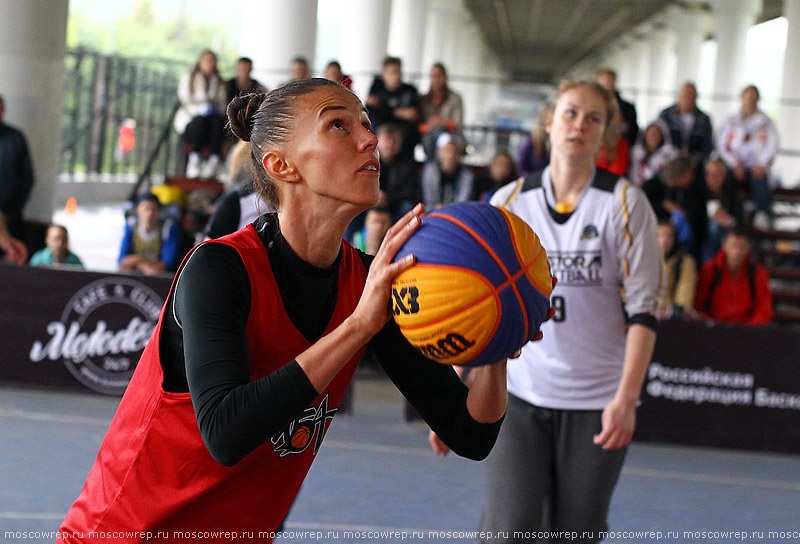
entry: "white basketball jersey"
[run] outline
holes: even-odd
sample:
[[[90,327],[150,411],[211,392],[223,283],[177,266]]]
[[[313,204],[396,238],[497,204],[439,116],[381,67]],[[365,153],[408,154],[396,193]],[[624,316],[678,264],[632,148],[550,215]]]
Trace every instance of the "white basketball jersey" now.
[[[492,197],[492,204],[508,209],[526,221],[537,234],[548,255],[551,271],[558,281],[550,299],[557,312],[555,318],[542,325],[543,341],[527,343],[520,358],[508,362],[508,388],[511,393],[537,406],[556,409],[602,409],[613,397],[620,382],[625,350],[626,328],[626,307],[628,313],[653,312],[658,294],[661,270],[654,215],[644,195],[625,180],[602,170],[595,171],[571,214],[555,214],[555,202],[548,170],[503,187]],[[623,285],[628,296],[633,289],[636,301],[622,295]],[[632,281],[633,273],[647,276]]]

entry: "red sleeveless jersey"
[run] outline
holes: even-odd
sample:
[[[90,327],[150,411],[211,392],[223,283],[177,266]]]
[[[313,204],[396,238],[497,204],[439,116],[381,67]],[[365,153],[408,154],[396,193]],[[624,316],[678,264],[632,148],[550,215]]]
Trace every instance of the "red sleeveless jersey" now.
[[[57,542],[72,543],[108,542],[129,543],[150,541],[271,542],[274,532],[291,507],[364,350],[359,351],[320,396],[299,417],[233,467],[225,467],[213,459],[202,441],[189,393],[173,393],[162,390],[163,374],[159,356],[159,345],[164,309],[123,397],[83,489],[64,520]],[[265,248],[252,224],[217,241],[237,248],[250,278],[251,302],[246,328],[252,380],[257,380],[285,365],[311,345],[287,317]],[[356,250],[344,243],[338,278],[337,302],[326,335],[355,310],[368,274]]]

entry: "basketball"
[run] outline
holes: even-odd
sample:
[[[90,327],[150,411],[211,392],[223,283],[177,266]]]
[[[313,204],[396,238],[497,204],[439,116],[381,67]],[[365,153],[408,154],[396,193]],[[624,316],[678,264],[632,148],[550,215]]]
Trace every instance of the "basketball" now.
[[[419,228],[398,252],[395,261],[411,253],[416,256],[415,264],[396,278],[392,286],[392,307],[394,318],[405,338],[428,358],[444,364],[476,366],[492,363],[511,356],[536,334],[549,309],[552,281],[547,255],[537,236],[525,222],[512,213],[483,202],[462,202],[442,207],[424,216]]]
[[[295,448],[302,448],[307,445],[311,435],[311,432],[308,426],[304,425],[296,429],[291,438],[291,445]]]

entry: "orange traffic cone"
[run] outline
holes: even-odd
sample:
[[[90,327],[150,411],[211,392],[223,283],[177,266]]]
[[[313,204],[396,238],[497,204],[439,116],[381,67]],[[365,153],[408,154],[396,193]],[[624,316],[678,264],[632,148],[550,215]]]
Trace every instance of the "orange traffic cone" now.
[[[76,213],[77,209],[77,202],[76,197],[72,196],[70,197],[69,197],[66,203],[65,209],[65,213],[70,214],[70,215]]]

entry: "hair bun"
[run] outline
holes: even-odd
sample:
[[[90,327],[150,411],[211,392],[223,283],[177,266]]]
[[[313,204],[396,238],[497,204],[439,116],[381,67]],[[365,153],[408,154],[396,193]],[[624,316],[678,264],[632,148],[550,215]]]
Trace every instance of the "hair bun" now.
[[[237,137],[244,141],[250,141],[254,123],[254,117],[266,97],[265,93],[253,93],[236,97],[228,104],[227,113],[231,130]]]

